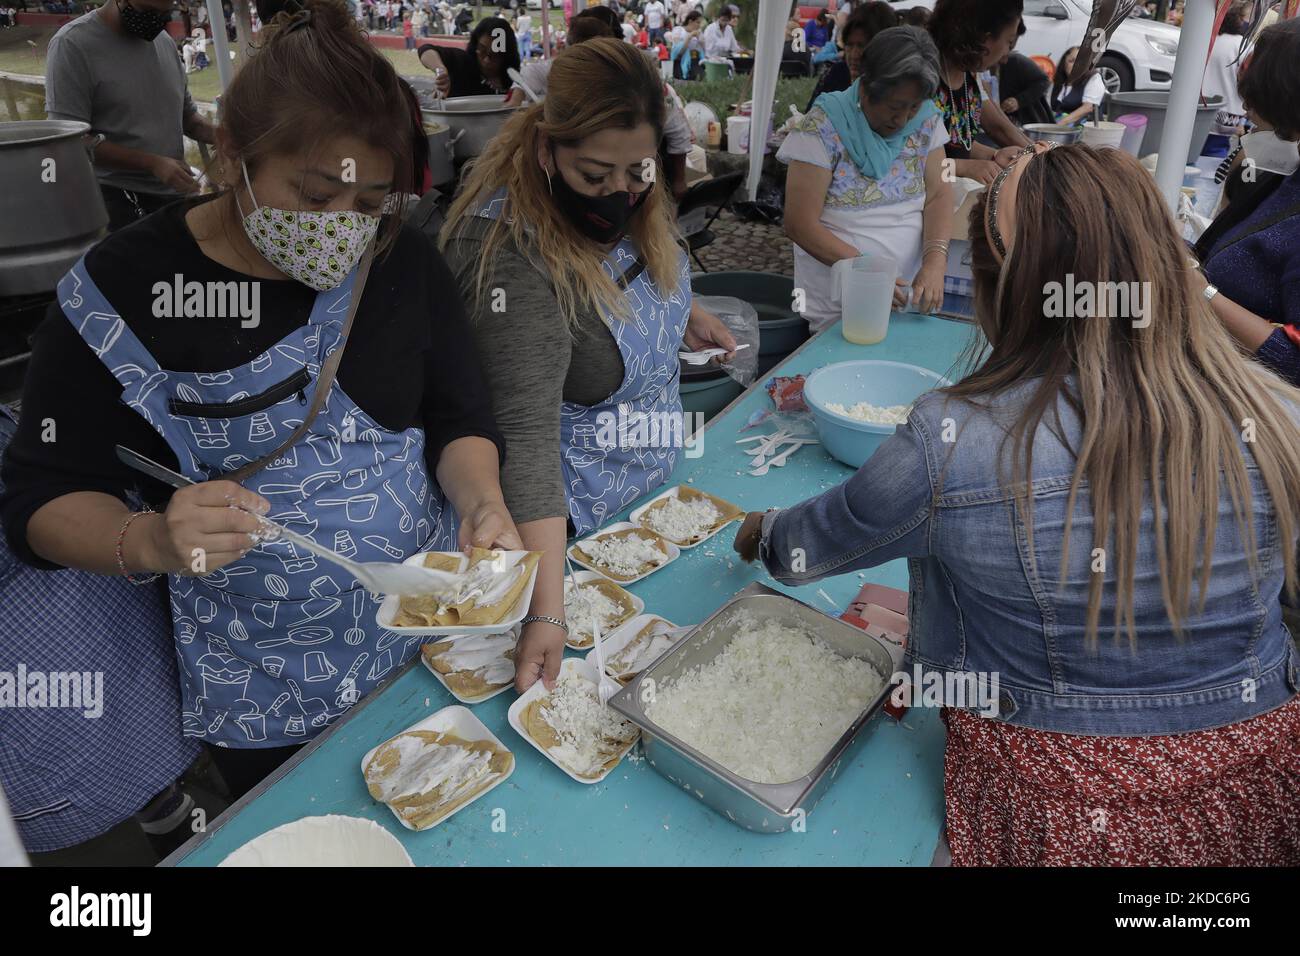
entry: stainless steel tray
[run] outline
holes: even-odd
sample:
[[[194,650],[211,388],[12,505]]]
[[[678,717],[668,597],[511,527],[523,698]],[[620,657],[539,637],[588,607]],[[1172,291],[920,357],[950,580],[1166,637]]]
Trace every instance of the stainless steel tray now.
[[[641,728],[646,759],[658,772],[738,825],[757,832],[777,833],[788,829],[800,813],[809,814],[833,780],[863,726],[869,721],[888,696],[893,668],[889,652],[879,641],[862,631],[757,582],[740,591],[610,700],[611,707]],[[735,635],[735,617],[739,609],[809,631],[841,655],[863,659],[885,679],[885,685],[810,773],[786,784],[761,784],[739,777],[689,745],[665,731],[646,716],[643,698],[653,686],[661,686],[693,666],[706,664],[720,654]]]

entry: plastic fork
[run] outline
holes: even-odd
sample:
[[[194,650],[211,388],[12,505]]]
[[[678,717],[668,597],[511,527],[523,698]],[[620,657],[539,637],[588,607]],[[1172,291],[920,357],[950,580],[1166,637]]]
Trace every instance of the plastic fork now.
[[[598,675],[598,695],[602,707],[607,706],[609,699],[621,690],[621,686],[607,675],[605,668],[605,658],[603,646],[603,640],[596,617],[593,613],[591,624]]]
[[[354,562],[264,516],[245,509],[241,509],[254,516],[267,533],[267,540],[283,540],[343,568],[368,590],[376,594],[417,595],[459,591],[460,574],[419,566],[388,562]],[[118,444],[117,455],[124,463],[175,488],[184,488],[196,482]]]
[[[728,354],[728,350],[720,347],[712,347],[697,351],[689,352],[679,352],[679,359],[691,365],[703,365],[708,363],[713,357]],[[739,345],[731,352],[738,352],[749,347],[748,343]]]

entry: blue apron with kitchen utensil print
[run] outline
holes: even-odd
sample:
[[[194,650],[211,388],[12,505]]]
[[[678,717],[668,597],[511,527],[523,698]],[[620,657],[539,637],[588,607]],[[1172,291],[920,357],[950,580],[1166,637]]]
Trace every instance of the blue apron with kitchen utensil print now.
[[[260,544],[234,563],[201,577],[168,576],[182,688],[182,718],[185,735],[223,746],[254,748],[299,744],[314,736],[418,653],[421,638],[405,636],[376,626],[377,601],[341,569],[280,540]],[[83,258],[58,285],[59,305],[90,347],[123,386],[121,400],[147,420],[175,452],[181,472],[196,482],[213,479],[269,454],[303,420],[323,361],[340,342],[356,268],[339,288],[317,294],[308,322],[244,366],[224,371],[195,373],[163,370],[89,278]],[[271,502],[270,517],[346,557],[361,561],[397,561],[423,550],[456,550],[456,517],[426,468],[422,429],[394,431],[381,427],[347,396],[336,379],[318,416],[295,444],[244,483]]]
[[[686,431],[680,396],[680,351],[691,307],[689,259],[681,252],[677,287],[665,293],[639,265],[636,244],[625,236],[601,263],[608,276],[622,286],[633,313],[629,318],[602,316],[618,346],[626,372],[619,388],[599,405],[587,406],[565,401],[561,408],[562,463],[570,521],[578,537],[598,527],[620,510],[663,484],[672,473]],[[501,191],[476,211],[479,217],[495,219],[502,215],[506,201]]]

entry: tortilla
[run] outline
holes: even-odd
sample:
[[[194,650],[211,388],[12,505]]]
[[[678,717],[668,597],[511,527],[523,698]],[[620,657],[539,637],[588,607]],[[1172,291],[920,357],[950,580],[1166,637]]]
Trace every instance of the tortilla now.
[[[527,705],[520,714],[520,722],[530,737],[540,745],[549,753],[561,746],[562,742],[544,716],[547,698],[543,696],[534,700]],[[599,750],[610,755],[595,771],[580,770],[566,765],[557,757],[553,757],[575,775],[584,779],[597,779],[617,764],[636,739],[636,731],[630,740],[623,740],[607,737],[602,739]]]
[[[707,529],[687,540],[667,539],[678,545],[691,545],[703,540],[731,522],[744,517],[744,510],[726,500],[684,485],[678,486],[677,497],[686,502],[704,499],[710,501],[719,512],[719,518]],[[646,521],[648,515],[652,511],[666,506],[668,499],[664,498],[653,503],[641,515],[637,523],[646,530],[659,534]]]
[[[393,626],[422,627],[446,626],[453,627],[497,625],[510,616],[531,578],[540,560],[541,552],[529,552],[508,569],[513,577],[507,590],[489,603],[480,603],[486,595],[479,595],[450,605],[444,604],[434,595],[402,596]],[[465,561],[463,556],[430,552],[424,556],[423,566],[452,572],[463,571],[471,575],[479,565],[496,560],[501,552],[474,547]]]
[[[448,687],[461,698],[471,699],[485,696],[513,682],[513,679],[500,683],[487,682],[479,672],[482,668],[471,670],[452,670],[452,662],[440,656],[455,646],[455,641],[441,641],[436,643],[424,645],[420,650],[426,664],[438,672]],[[513,662],[514,656],[514,647],[502,655]]]
[[[599,573],[615,581],[633,581],[652,570],[663,566],[671,555],[665,545],[667,540],[652,530],[640,527],[635,527],[593,536],[598,539],[609,538],[643,537],[648,536],[654,539],[654,545],[664,554],[664,562],[643,562],[636,572],[630,575],[619,574],[607,568],[582,549],[581,544],[574,544],[570,550],[572,554],[593,569],[597,569]]]
[[[610,622],[600,622],[602,634],[607,635],[616,628],[632,618],[636,613],[636,606],[630,593],[615,583],[603,578],[592,580],[573,585],[577,588],[594,588],[619,605],[622,612]],[[579,650],[590,648],[594,645],[593,635],[589,631],[590,624],[571,623],[570,637],[565,642],[569,648]]]
[[[387,803],[401,818],[417,830],[425,829],[438,819],[455,811],[481,793],[509,771],[513,764],[513,756],[509,751],[499,748],[490,740],[468,741],[451,734],[425,730],[407,731],[380,746],[363,770],[369,792],[374,799],[381,800],[383,791],[379,785],[384,778],[398,771],[400,764],[400,755],[395,743],[400,737],[415,737],[424,742],[426,746],[459,746],[471,751],[490,753],[489,773],[476,787],[448,801],[442,795],[443,783],[424,793],[404,795]]]

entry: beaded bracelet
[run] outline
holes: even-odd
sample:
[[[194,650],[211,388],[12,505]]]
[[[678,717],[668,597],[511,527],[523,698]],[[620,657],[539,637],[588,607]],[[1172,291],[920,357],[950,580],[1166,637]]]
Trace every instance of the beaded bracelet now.
[[[134,575],[126,567],[123,551],[123,545],[125,534],[134,520],[142,515],[157,513],[151,508],[147,507],[141,511],[133,512],[127,516],[118,534],[115,549],[115,555],[118,568],[123,577],[133,584],[140,585],[155,581],[163,575],[157,573],[153,573],[143,577]]]

